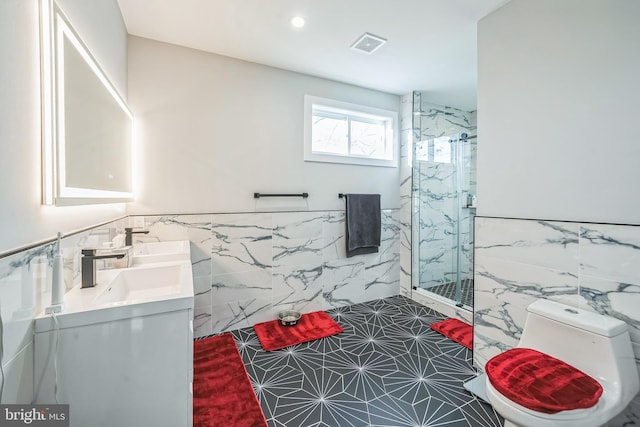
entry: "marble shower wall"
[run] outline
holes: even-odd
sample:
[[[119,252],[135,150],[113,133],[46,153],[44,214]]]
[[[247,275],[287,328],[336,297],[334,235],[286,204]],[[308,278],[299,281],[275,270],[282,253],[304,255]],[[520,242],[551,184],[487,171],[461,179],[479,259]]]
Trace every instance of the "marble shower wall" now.
[[[191,246],[195,292],[194,335],[198,337],[248,326],[276,318],[277,312],[283,309],[296,309],[304,313],[367,301],[400,293],[400,223],[398,210],[382,210],[382,243],[379,253],[345,258],[344,211],[240,213],[201,215],[145,216],[145,227],[151,232],[147,235],[136,235],[134,242],[180,240],[187,239],[191,241]]]
[[[31,402],[33,398],[33,319],[49,305],[51,300],[51,286],[54,243],[49,243],[0,258],[0,311],[3,329],[3,352],[2,365],[5,376],[5,382],[2,403],[20,403]],[[80,283],[80,251],[83,247],[98,246],[112,239],[115,234],[124,232],[127,219],[123,218],[68,237],[63,237],[61,244],[64,262],[64,273],[65,287],[69,289]]]
[[[482,370],[488,359],[505,350],[515,347],[520,337],[526,316],[526,306],[540,298],[548,299],[618,318],[628,323],[637,363],[640,363],[640,255],[640,226],[528,220],[479,217],[475,220],[476,241],[475,254],[474,365]]]

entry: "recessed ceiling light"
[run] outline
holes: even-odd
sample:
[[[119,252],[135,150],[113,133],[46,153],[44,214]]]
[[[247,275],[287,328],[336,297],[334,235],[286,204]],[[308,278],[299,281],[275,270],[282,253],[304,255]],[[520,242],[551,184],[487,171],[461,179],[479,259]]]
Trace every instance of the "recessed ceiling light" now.
[[[302,28],[305,24],[305,20],[303,17],[299,16],[293,16],[290,21],[291,25],[295,28]]]

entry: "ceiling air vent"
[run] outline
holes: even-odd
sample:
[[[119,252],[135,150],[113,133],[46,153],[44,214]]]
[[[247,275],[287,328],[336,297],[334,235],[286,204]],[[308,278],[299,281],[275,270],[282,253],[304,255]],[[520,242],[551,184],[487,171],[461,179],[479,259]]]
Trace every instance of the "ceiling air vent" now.
[[[352,49],[368,54],[371,54],[384,44],[387,40],[381,37],[369,33],[365,33],[359,38],[351,46]]]

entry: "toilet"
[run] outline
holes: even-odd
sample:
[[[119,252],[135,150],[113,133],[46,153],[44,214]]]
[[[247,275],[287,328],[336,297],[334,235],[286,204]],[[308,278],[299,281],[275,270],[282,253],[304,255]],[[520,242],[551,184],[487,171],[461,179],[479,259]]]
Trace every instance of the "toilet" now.
[[[617,319],[547,300],[541,299],[528,306],[526,320],[521,338],[516,348],[500,354],[489,360],[485,366],[487,396],[494,409],[505,418],[505,427],[595,427],[603,425],[624,410],[640,389],[638,373],[626,323]]]

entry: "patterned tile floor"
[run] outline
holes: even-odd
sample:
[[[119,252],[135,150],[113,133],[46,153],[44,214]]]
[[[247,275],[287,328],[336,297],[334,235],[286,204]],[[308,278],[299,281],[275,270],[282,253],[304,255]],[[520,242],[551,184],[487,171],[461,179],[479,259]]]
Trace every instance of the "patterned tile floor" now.
[[[445,317],[404,297],[397,296],[327,311],[344,327],[344,333],[338,335],[272,352],[263,351],[252,328],[232,331],[270,427],[426,426],[473,426],[502,427],[502,420],[489,405],[474,397],[464,389],[462,383],[474,377],[469,350],[431,330],[429,325]]]

